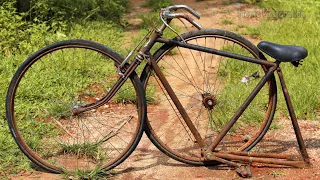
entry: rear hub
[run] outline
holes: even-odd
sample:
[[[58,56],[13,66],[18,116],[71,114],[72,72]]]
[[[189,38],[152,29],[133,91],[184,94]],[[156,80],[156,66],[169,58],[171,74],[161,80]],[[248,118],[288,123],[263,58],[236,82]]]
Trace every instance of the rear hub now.
[[[206,94],[202,94],[203,101],[202,99],[203,104],[207,109],[212,110],[213,108],[217,103],[217,101],[215,97],[209,93],[204,93]]]

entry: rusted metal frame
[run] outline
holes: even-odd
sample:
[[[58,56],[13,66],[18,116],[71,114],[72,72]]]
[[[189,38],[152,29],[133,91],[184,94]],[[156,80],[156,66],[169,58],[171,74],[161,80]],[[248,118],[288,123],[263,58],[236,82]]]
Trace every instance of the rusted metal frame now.
[[[152,58],[150,58],[148,63],[149,63],[155,72],[157,76],[166,90],[168,94],[174,103],[191,132],[201,148],[204,148],[204,144],[199,132],[198,131],[195,127],[187,113],[171,87],[169,83],[161,71],[155,60]],[[161,36],[163,30],[167,27],[164,25],[162,25],[157,32],[152,35],[149,41],[146,45],[141,51],[143,52],[141,53],[148,54],[149,56],[149,51]],[[167,22],[169,23],[172,19],[168,19]]]
[[[278,67],[277,63],[276,66],[269,68],[267,72],[250,94],[243,104],[242,104],[234,115],[230,120],[225,126],[224,128],[218,135],[209,147],[208,148],[206,153],[205,151],[205,154],[212,153],[217,146],[220,142],[225,136],[238,119],[242,114],[251,102],[259,92],[265,84],[274,73],[274,72]]]
[[[122,70],[124,71],[123,74],[109,91],[107,95],[106,95],[101,99],[94,103],[86,105],[87,106],[77,108],[72,110],[72,113],[76,115],[82,112],[87,111],[98,108],[99,107],[103,105],[112,98],[125,82],[140,64],[144,59],[146,57],[137,55],[134,60],[133,63],[129,64],[125,64],[125,66]],[[144,55],[149,54],[149,52],[152,47],[156,42],[156,39],[160,37],[162,32],[166,27],[163,24],[158,31],[160,32],[157,32],[153,33],[150,39],[143,49],[142,48],[141,53]],[[116,64],[117,67],[120,64]]]
[[[276,66],[276,63],[260,59],[254,58],[249,57],[241,55],[228,52],[210,48],[206,47],[199,46],[197,45],[184,43],[179,41],[166,39],[164,38],[157,38],[156,41],[158,42],[177,46],[200,51],[218,55],[244,61],[263,65],[267,67],[271,67]]]
[[[268,158],[285,159],[292,161],[297,160],[301,160],[301,156],[290,154],[286,154],[270,153],[263,153],[251,152],[247,152],[236,151],[232,152],[226,152],[224,153],[231,154],[241,156],[255,157]]]
[[[157,76],[161,82],[168,94],[177,108],[184,120],[186,124],[190,130],[196,140],[198,144],[201,148],[204,148],[204,144],[200,134],[196,128],[188,115],[186,111],[183,107],[181,103],[174,92],[169,83],[161,71],[159,67],[154,59],[150,59],[150,63]]]
[[[125,73],[124,76],[119,77],[119,78],[115,84],[103,98],[94,103],[86,105],[86,106],[73,109],[72,112],[75,116],[76,115],[83,112],[98,108],[99,107],[103,105],[113,97],[121,87],[127,80],[140,63],[140,61],[136,59],[128,68]]]
[[[303,139],[302,136],[294,110],[288,90],[285,84],[283,75],[281,70],[279,66],[277,69],[277,71],[280,81],[287,106],[292,123],[295,133],[299,147],[302,157],[304,161],[305,162],[310,165],[310,160],[308,154],[306,150],[306,147]]]
[[[243,156],[230,154],[226,153],[218,152],[213,152],[212,155],[213,156],[224,159],[235,161],[241,161],[250,163],[254,162],[259,163],[270,164],[281,165],[290,166],[294,167],[303,168],[307,167],[305,162],[303,161],[298,161],[284,160],[280,160],[276,158],[265,158],[249,156]],[[212,158],[212,160],[216,160],[216,158]],[[210,158],[209,160],[211,160]]]
[[[257,139],[261,139],[265,135],[269,128],[265,128],[267,125],[267,123],[271,123],[273,121],[269,119],[274,117],[269,117],[270,113],[274,113],[276,111],[277,99],[277,91],[276,82],[274,81],[270,81],[269,83],[268,81],[269,89],[269,99],[268,110],[266,111],[266,115],[267,114],[262,122],[261,126],[259,129],[258,133],[245,144],[241,146],[238,150],[239,151],[248,151],[244,149],[249,146],[248,145],[250,143],[252,147],[252,143]],[[275,97],[273,96],[276,96],[274,100],[270,101]],[[270,77],[273,78],[275,77]],[[275,84],[270,84],[273,83]],[[250,147],[249,149],[251,149]],[[272,107],[274,108],[271,108]]]

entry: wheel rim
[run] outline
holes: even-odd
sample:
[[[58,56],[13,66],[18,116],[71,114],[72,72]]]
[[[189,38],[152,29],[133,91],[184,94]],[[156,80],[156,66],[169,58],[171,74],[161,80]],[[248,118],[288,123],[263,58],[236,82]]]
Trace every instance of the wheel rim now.
[[[57,47],[39,55],[26,66],[14,86],[10,105],[13,131],[19,146],[29,158],[37,164],[47,169],[55,172],[68,171],[90,171],[104,168],[109,169],[124,160],[124,156],[128,156],[129,148],[132,152],[132,145],[137,142],[138,135],[141,131],[141,109],[140,94],[136,94],[136,88],[135,83],[127,82],[108,103],[98,109],[89,111],[76,115],[72,114],[72,110],[86,104],[95,103],[104,96],[116,81],[118,77],[114,65],[120,63],[117,59],[97,48],[83,45],[66,45]]]
[[[231,59],[191,50],[179,48],[170,48],[155,55],[167,79],[186,110],[188,114],[204,140],[206,147],[210,144],[234,113],[240,106],[264,74],[265,68],[258,65],[254,65],[246,62],[236,61]],[[146,87],[147,101],[149,97],[148,120],[148,131],[156,146],[174,158],[192,164],[199,164],[196,162],[203,162],[201,149],[186,126],[183,120],[171,101],[153,72],[151,72],[151,76],[147,80],[148,86]],[[215,150],[232,151],[247,150],[252,148],[261,138],[259,136],[270,124],[274,109],[274,97],[269,96],[271,89],[266,85],[239,119],[232,130],[232,132],[227,135]],[[258,57],[255,52],[236,39],[218,35],[200,35],[185,39],[190,43],[216,49],[240,54],[252,57]],[[255,72],[259,72],[259,78],[254,78]],[[242,92],[233,93],[239,88]],[[249,81],[245,80],[247,74]],[[261,123],[261,127],[256,125]],[[173,55],[169,51],[174,52]],[[213,62],[214,60],[220,63]]]

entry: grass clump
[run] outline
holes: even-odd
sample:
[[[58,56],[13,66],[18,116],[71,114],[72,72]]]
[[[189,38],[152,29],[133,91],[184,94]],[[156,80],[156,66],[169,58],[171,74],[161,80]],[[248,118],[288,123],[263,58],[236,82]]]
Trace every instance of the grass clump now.
[[[96,168],[90,172],[89,173],[85,171],[80,170],[76,170],[74,173],[68,172],[64,172],[64,177],[67,179],[73,179],[90,180],[95,180],[104,179],[113,178],[111,177],[115,175],[114,174],[106,172],[103,168],[99,167]]]
[[[286,173],[278,170],[274,170],[269,174],[275,177],[274,178],[281,176],[286,176]]]

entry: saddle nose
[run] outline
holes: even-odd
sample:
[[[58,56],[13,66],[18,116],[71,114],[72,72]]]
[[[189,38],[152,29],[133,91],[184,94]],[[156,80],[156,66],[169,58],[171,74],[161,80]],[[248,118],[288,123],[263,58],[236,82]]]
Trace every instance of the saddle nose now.
[[[285,45],[277,44],[265,41],[262,41],[257,45],[260,50],[277,60],[281,62],[292,62],[301,60],[307,57],[308,55],[308,51],[304,47],[298,46]]]

